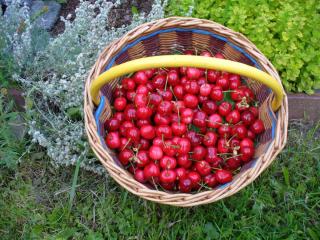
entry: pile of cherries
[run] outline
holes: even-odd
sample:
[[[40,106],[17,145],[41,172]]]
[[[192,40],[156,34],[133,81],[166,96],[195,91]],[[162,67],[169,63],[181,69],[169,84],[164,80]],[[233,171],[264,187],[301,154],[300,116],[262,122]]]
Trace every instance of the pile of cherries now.
[[[253,159],[255,151],[254,143],[256,136],[265,130],[263,123],[260,119],[255,96],[251,89],[241,81],[240,76],[226,72],[189,67],[182,67],[178,68],[170,68],[150,69],[134,73],[131,77],[127,77],[122,80],[122,84],[117,86],[113,93],[114,100],[113,104],[114,110],[113,116],[105,122],[107,133],[105,140],[108,147],[116,151],[121,164],[133,174],[135,179],[141,183],[149,183],[157,189],[185,192],[185,193],[207,189],[232,181],[233,176],[240,168],[244,164]],[[203,51],[200,56],[213,57],[209,51]],[[224,58],[223,54],[217,53],[214,57],[219,58]],[[193,54],[193,51],[186,50],[184,54]]]

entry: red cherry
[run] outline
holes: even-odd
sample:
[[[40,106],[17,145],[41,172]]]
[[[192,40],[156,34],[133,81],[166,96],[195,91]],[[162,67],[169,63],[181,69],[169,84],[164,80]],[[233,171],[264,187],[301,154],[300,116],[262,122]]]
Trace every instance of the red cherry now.
[[[186,133],[187,129],[187,128],[186,124],[183,123],[173,122],[171,126],[173,134],[176,136],[181,136]]]
[[[207,116],[205,112],[201,111],[196,111],[194,114],[193,123],[195,126],[200,127],[205,127],[207,123],[206,124],[206,120]]]
[[[148,70],[144,70],[144,72],[148,79],[150,79],[153,75],[155,73],[155,69],[146,69]]]
[[[129,148],[132,146],[132,142],[130,141],[126,138],[120,138],[120,145],[119,149],[124,150],[122,149]]]
[[[163,89],[165,86],[166,80],[166,76],[163,75],[159,75],[159,74],[155,76],[152,80],[152,84],[155,89]]]
[[[118,111],[122,111],[126,108],[127,104],[127,102],[126,98],[122,97],[119,97],[115,99],[114,104],[114,108]]]
[[[177,162],[175,158],[167,156],[163,156],[160,160],[160,167],[163,169],[172,169],[176,168]]]
[[[217,156],[218,157],[213,158],[212,162],[210,162],[211,167],[216,168],[218,168],[222,166],[224,161],[222,158]]]
[[[156,125],[169,125],[171,121],[171,118],[169,116],[165,116],[158,113],[156,113],[154,117],[154,121]]]
[[[198,94],[200,88],[196,81],[188,81],[187,84],[184,85],[184,89],[186,93],[189,93],[194,95]]]
[[[218,108],[217,104],[214,101],[210,100],[206,100],[208,101],[204,101],[202,104],[202,110],[206,113],[210,115],[216,112]]]
[[[187,168],[191,167],[192,163],[193,162],[189,159],[188,154],[183,154],[185,155],[179,155],[177,158],[177,162],[179,166],[185,169],[189,169]]]
[[[200,87],[205,84],[207,83],[207,81],[205,77],[200,77],[197,82]]]
[[[105,124],[105,128],[109,131],[114,131],[118,130],[120,126],[120,122],[119,120],[115,118],[110,118],[112,119],[108,119]]]
[[[224,97],[224,95],[221,87],[217,86],[213,87],[210,94],[210,98],[215,101],[222,101]]]
[[[159,177],[160,173],[160,169],[159,168],[155,163],[152,162],[150,163],[146,166],[145,165],[144,171],[143,169],[144,175],[146,180],[151,180],[151,179],[155,180]]]
[[[114,149],[119,148],[121,144],[120,139],[119,133],[117,132],[109,132],[106,137],[106,139],[105,139],[107,144],[109,148]]]
[[[136,125],[139,129],[140,128],[145,125],[150,125],[150,119],[139,119],[136,121]]]
[[[241,160],[239,156],[234,156],[236,157],[229,158],[226,162],[226,168],[230,170],[234,170],[238,169],[241,165]]]
[[[140,140],[140,133],[139,129],[135,127],[130,127],[132,128],[128,128],[126,131],[126,137],[135,143],[138,143]]]
[[[183,100],[186,107],[189,108],[193,109],[197,107],[198,105],[198,98],[194,95],[191,94],[187,94],[185,95]]]
[[[136,94],[141,94],[148,95],[149,91],[148,87],[145,85],[138,85],[137,89],[136,90]]]
[[[139,146],[135,146],[141,150],[148,150],[150,146],[150,145],[149,141],[143,138],[142,137],[137,145]]]
[[[176,150],[174,145],[172,141],[173,140],[167,140],[163,143],[165,144],[160,145],[162,146],[162,149],[165,155],[172,157],[176,155]]]
[[[191,80],[195,80],[199,78],[201,75],[201,73],[199,69],[197,68],[191,67],[187,67],[186,72],[187,78]]]
[[[213,70],[207,70],[207,78],[210,83],[215,83],[220,76],[221,74],[220,72]]]
[[[249,109],[249,111],[253,113],[253,114],[256,119],[259,115],[259,109],[258,108],[254,106],[250,106]]]
[[[179,180],[185,178],[187,176],[187,172],[185,168],[181,167],[180,168],[176,168],[175,171],[177,176],[177,180]]]
[[[121,124],[124,120],[125,119],[124,114],[123,112],[117,112],[114,114],[114,118],[118,120],[119,120],[119,121]]]
[[[154,145],[150,147],[149,152],[149,157],[154,160],[158,160],[162,158],[163,156],[163,152],[161,148],[162,147],[156,146],[154,146]]]
[[[147,106],[148,100],[147,96],[144,94],[136,94],[134,98],[134,103],[136,107],[140,107]]]
[[[252,139],[253,141],[256,137],[256,136],[254,132],[250,130],[248,130],[247,133],[248,138]]]
[[[180,111],[184,108],[185,108],[184,102],[179,100],[179,101],[174,102],[173,107],[174,105],[173,110],[175,113],[181,112]]]
[[[221,53],[217,53],[213,56],[216,58],[225,59],[225,58]]]
[[[208,51],[203,51],[200,55],[200,56],[211,57],[212,57],[212,54]]]
[[[258,119],[251,125],[250,129],[253,133],[258,134],[259,134],[265,131],[265,128],[262,120]]]
[[[216,179],[215,174],[209,174],[204,177],[204,182],[207,186],[212,188],[216,186],[218,183]]]
[[[222,117],[218,114],[213,114],[209,116],[207,123],[207,127],[212,128],[219,128],[221,126],[222,122]]]
[[[241,101],[237,102],[236,101],[235,108],[235,109],[240,110],[238,111],[242,112],[249,109],[249,105],[245,102]]]
[[[130,121],[135,120],[136,118],[136,110],[134,106],[132,105],[127,105],[127,106],[124,111],[125,120]]]
[[[236,138],[232,138],[230,141],[230,146],[232,149],[239,148],[240,144],[240,140]]]
[[[135,73],[133,77],[134,81],[138,84],[146,84],[148,80],[148,78],[145,73],[144,71],[139,71]]]
[[[166,138],[164,139],[168,139],[172,137],[172,129],[167,125],[161,125],[157,127],[156,128],[156,136]]]
[[[199,161],[201,162],[196,162],[195,165],[197,171],[201,176],[205,176],[209,174],[211,172],[211,168],[208,162],[204,161]]]
[[[167,78],[168,76],[168,84],[172,85],[170,86],[175,86],[179,84],[180,80],[179,78],[179,74],[176,72],[178,71],[173,70],[169,71]]]
[[[253,113],[247,110],[241,113],[241,121],[242,121],[244,125],[249,126],[255,121],[255,118]]]
[[[146,120],[144,119],[149,119],[151,117],[152,113],[152,109],[148,107],[144,106],[145,107],[138,107],[136,113],[136,117],[139,119]]]
[[[248,147],[253,148],[254,148],[254,142],[249,138],[245,138],[241,140],[240,144],[240,148]]]
[[[251,159],[252,161],[252,159],[254,155],[254,148],[250,147],[243,147],[245,148],[240,148],[241,160],[244,162],[249,162]]]
[[[153,126],[151,125],[145,125],[141,127],[140,130],[140,134],[143,138],[148,139],[153,139],[155,136],[155,130]]]
[[[126,166],[134,155],[131,150],[127,149],[122,150],[119,154],[118,157],[118,158],[122,165]]]
[[[188,138],[180,138],[178,142],[177,154],[178,153],[180,155],[188,154],[191,148],[191,144]]]
[[[208,97],[199,95],[198,98],[199,103],[201,103],[201,104],[207,101],[208,101],[209,98]]]
[[[245,96],[243,90],[244,89],[241,89],[237,88],[239,89],[234,89],[231,93],[230,95],[232,100],[237,101],[237,102],[242,100]]]
[[[196,146],[194,147],[192,153],[193,151],[192,157],[194,160],[198,160],[199,161],[204,159],[207,153],[207,149],[200,145],[198,146]]]
[[[156,146],[162,147],[163,145],[163,141],[161,137],[155,137],[152,142],[153,145]]]
[[[237,124],[240,120],[240,112],[237,110],[232,110],[226,117],[226,121],[231,124]]]
[[[147,181],[145,177],[144,172],[142,169],[136,169],[134,173],[134,177],[138,182],[142,183],[146,183],[146,181]]]
[[[148,152],[144,150],[140,150],[137,154],[137,155],[135,159],[136,162],[138,167],[142,167],[141,168],[147,165],[148,163],[149,165],[150,160],[148,154]]]
[[[233,90],[239,88],[241,85],[241,80],[239,75],[231,74],[230,73],[229,80],[229,88]]]
[[[151,93],[149,97],[150,101],[150,104],[156,106],[158,106],[162,101],[162,96],[156,93]]]
[[[117,87],[114,91],[113,93],[113,97],[115,98],[125,96],[126,94],[126,93],[125,89],[121,87]]]
[[[189,140],[191,144],[193,147],[196,146],[200,145],[202,143],[203,137],[197,133],[193,131],[188,131],[186,135],[186,136]]]
[[[187,179],[190,179],[192,183],[192,188],[194,189],[198,189],[200,187],[201,177],[202,176],[198,175],[200,174],[194,171],[190,171],[192,172],[189,172],[187,177],[189,178]]]
[[[223,102],[219,105],[218,110],[219,114],[222,116],[226,116],[232,111],[232,107],[231,103],[227,102]]]
[[[229,138],[231,134],[231,129],[230,125],[224,124],[222,126],[221,124],[219,128],[218,129],[218,133],[220,136],[221,137],[225,138]]]
[[[135,89],[135,85],[136,85],[134,80],[130,78],[124,78],[122,81],[122,85],[124,89],[129,90],[133,90]]]
[[[125,96],[126,96],[127,100],[131,102],[133,102],[136,95],[136,92],[132,90],[133,91],[128,91]]]
[[[208,131],[205,135],[203,139],[203,144],[208,147],[213,146],[215,146],[216,142],[217,142],[218,138],[217,134],[211,131]]]
[[[157,111],[162,115],[166,115],[171,113],[173,109],[173,106],[172,102],[166,101],[162,101],[158,106]]]
[[[190,108],[185,108],[181,110],[181,121],[186,124],[190,124],[191,123],[193,119],[194,113]]]
[[[179,190],[184,193],[188,193],[191,192],[193,186],[192,182],[190,178],[183,178],[179,180]]]
[[[229,88],[229,79],[227,77],[223,76],[222,76],[216,80],[216,85],[219,86],[224,90],[230,89]]]
[[[228,153],[230,151],[229,146],[229,145],[226,139],[222,138],[221,137],[218,141],[217,147],[218,151],[218,153]]]
[[[232,129],[232,134],[237,136],[239,139],[243,139],[247,137],[247,131],[246,127],[242,124],[241,124],[234,126]]]
[[[217,170],[216,169],[215,175],[216,179],[220,184],[224,184],[232,181],[233,177],[231,172],[227,170],[221,169]]]
[[[176,180],[177,176],[176,172],[173,170],[167,170],[169,169],[162,171],[160,174],[160,182],[165,183],[172,183]]]
[[[251,89],[247,87],[244,87],[243,90],[244,96],[246,97],[246,101],[249,103],[253,101],[255,98],[255,96]]]
[[[176,85],[175,87],[174,85],[173,92],[175,96],[178,100],[182,100],[184,96],[184,90],[183,86],[179,85]]]
[[[170,101],[172,100],[173,96],[172,92],[169,90],[160,90],[157,92],[159,92],[163,99],[163,100]]]
[[[120,127],[119,129],[120,133],[122,136],[126,136],[127,129],[135,126],[134,125],[132,122],[128,121],[124,121]]]

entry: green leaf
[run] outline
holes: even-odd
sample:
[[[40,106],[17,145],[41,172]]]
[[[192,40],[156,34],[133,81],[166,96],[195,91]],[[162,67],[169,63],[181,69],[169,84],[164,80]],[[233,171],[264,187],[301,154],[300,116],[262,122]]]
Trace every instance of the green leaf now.
[[[288,187],[290,186],[289,173],[288,169],[285,167],[283,167],[282,170],[285,182]]]

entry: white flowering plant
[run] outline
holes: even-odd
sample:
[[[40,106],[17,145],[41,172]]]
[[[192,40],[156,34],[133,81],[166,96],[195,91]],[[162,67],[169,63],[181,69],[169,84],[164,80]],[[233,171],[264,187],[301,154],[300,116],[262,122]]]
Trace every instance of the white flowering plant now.
[[[103,168],[92,153],[88,149],[84,129],[82,109],[84,86],[84,82],[90,69],[105,46],[128,31],[143,23],[164,17],[165,1],[155,0],[152,8],[149,14],[142,13],[134,16],[131,24],[117,28],[108,28],[108,15],[114,4],[100,0],[93,3],[81,0],[79,5],[75,12],[76,18],[72,21],[62,18],[65,24],[65,31],[61,34],[54,38],[49,38],[49,34],[40,30],[33,24],[33,16],[30,16],[29,9],[25,6],[19,10],[18,0],[13,0],[13,4],[7,9],[5,16],[0,17],[1,24],[0,31],[0,41],[5,42],[6,46],[2,51],[11,51],[17,69],[13,75],[14,80],[18,81],[26,91],[26,109],[30,135],[33,141],[46,148],[48,156],[52,159],[52,163],[57,166],[75,164],[80,157],[84,155],[81,165],[85,169],[99,173],[104,173]]]

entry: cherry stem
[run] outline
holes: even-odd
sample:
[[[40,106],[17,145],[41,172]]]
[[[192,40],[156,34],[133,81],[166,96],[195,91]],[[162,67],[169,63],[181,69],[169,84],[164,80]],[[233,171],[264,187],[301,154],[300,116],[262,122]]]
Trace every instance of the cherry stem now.
[[[224,90],[226,91],[221,91],[224,92],[237,92],[234,90]]]
[[[123,151],[125,149],[131,140],[131,138],[129,138],[127,142],[123,148],[120,150]]]
[[[165,85],[164,91],[165,90],[166,92],[168,80],[168,75],[167,73]]]
[[[224,125],[224,123],[217,122],[211,121],[208,119],[205,120],[205,121],[217,124]]]

